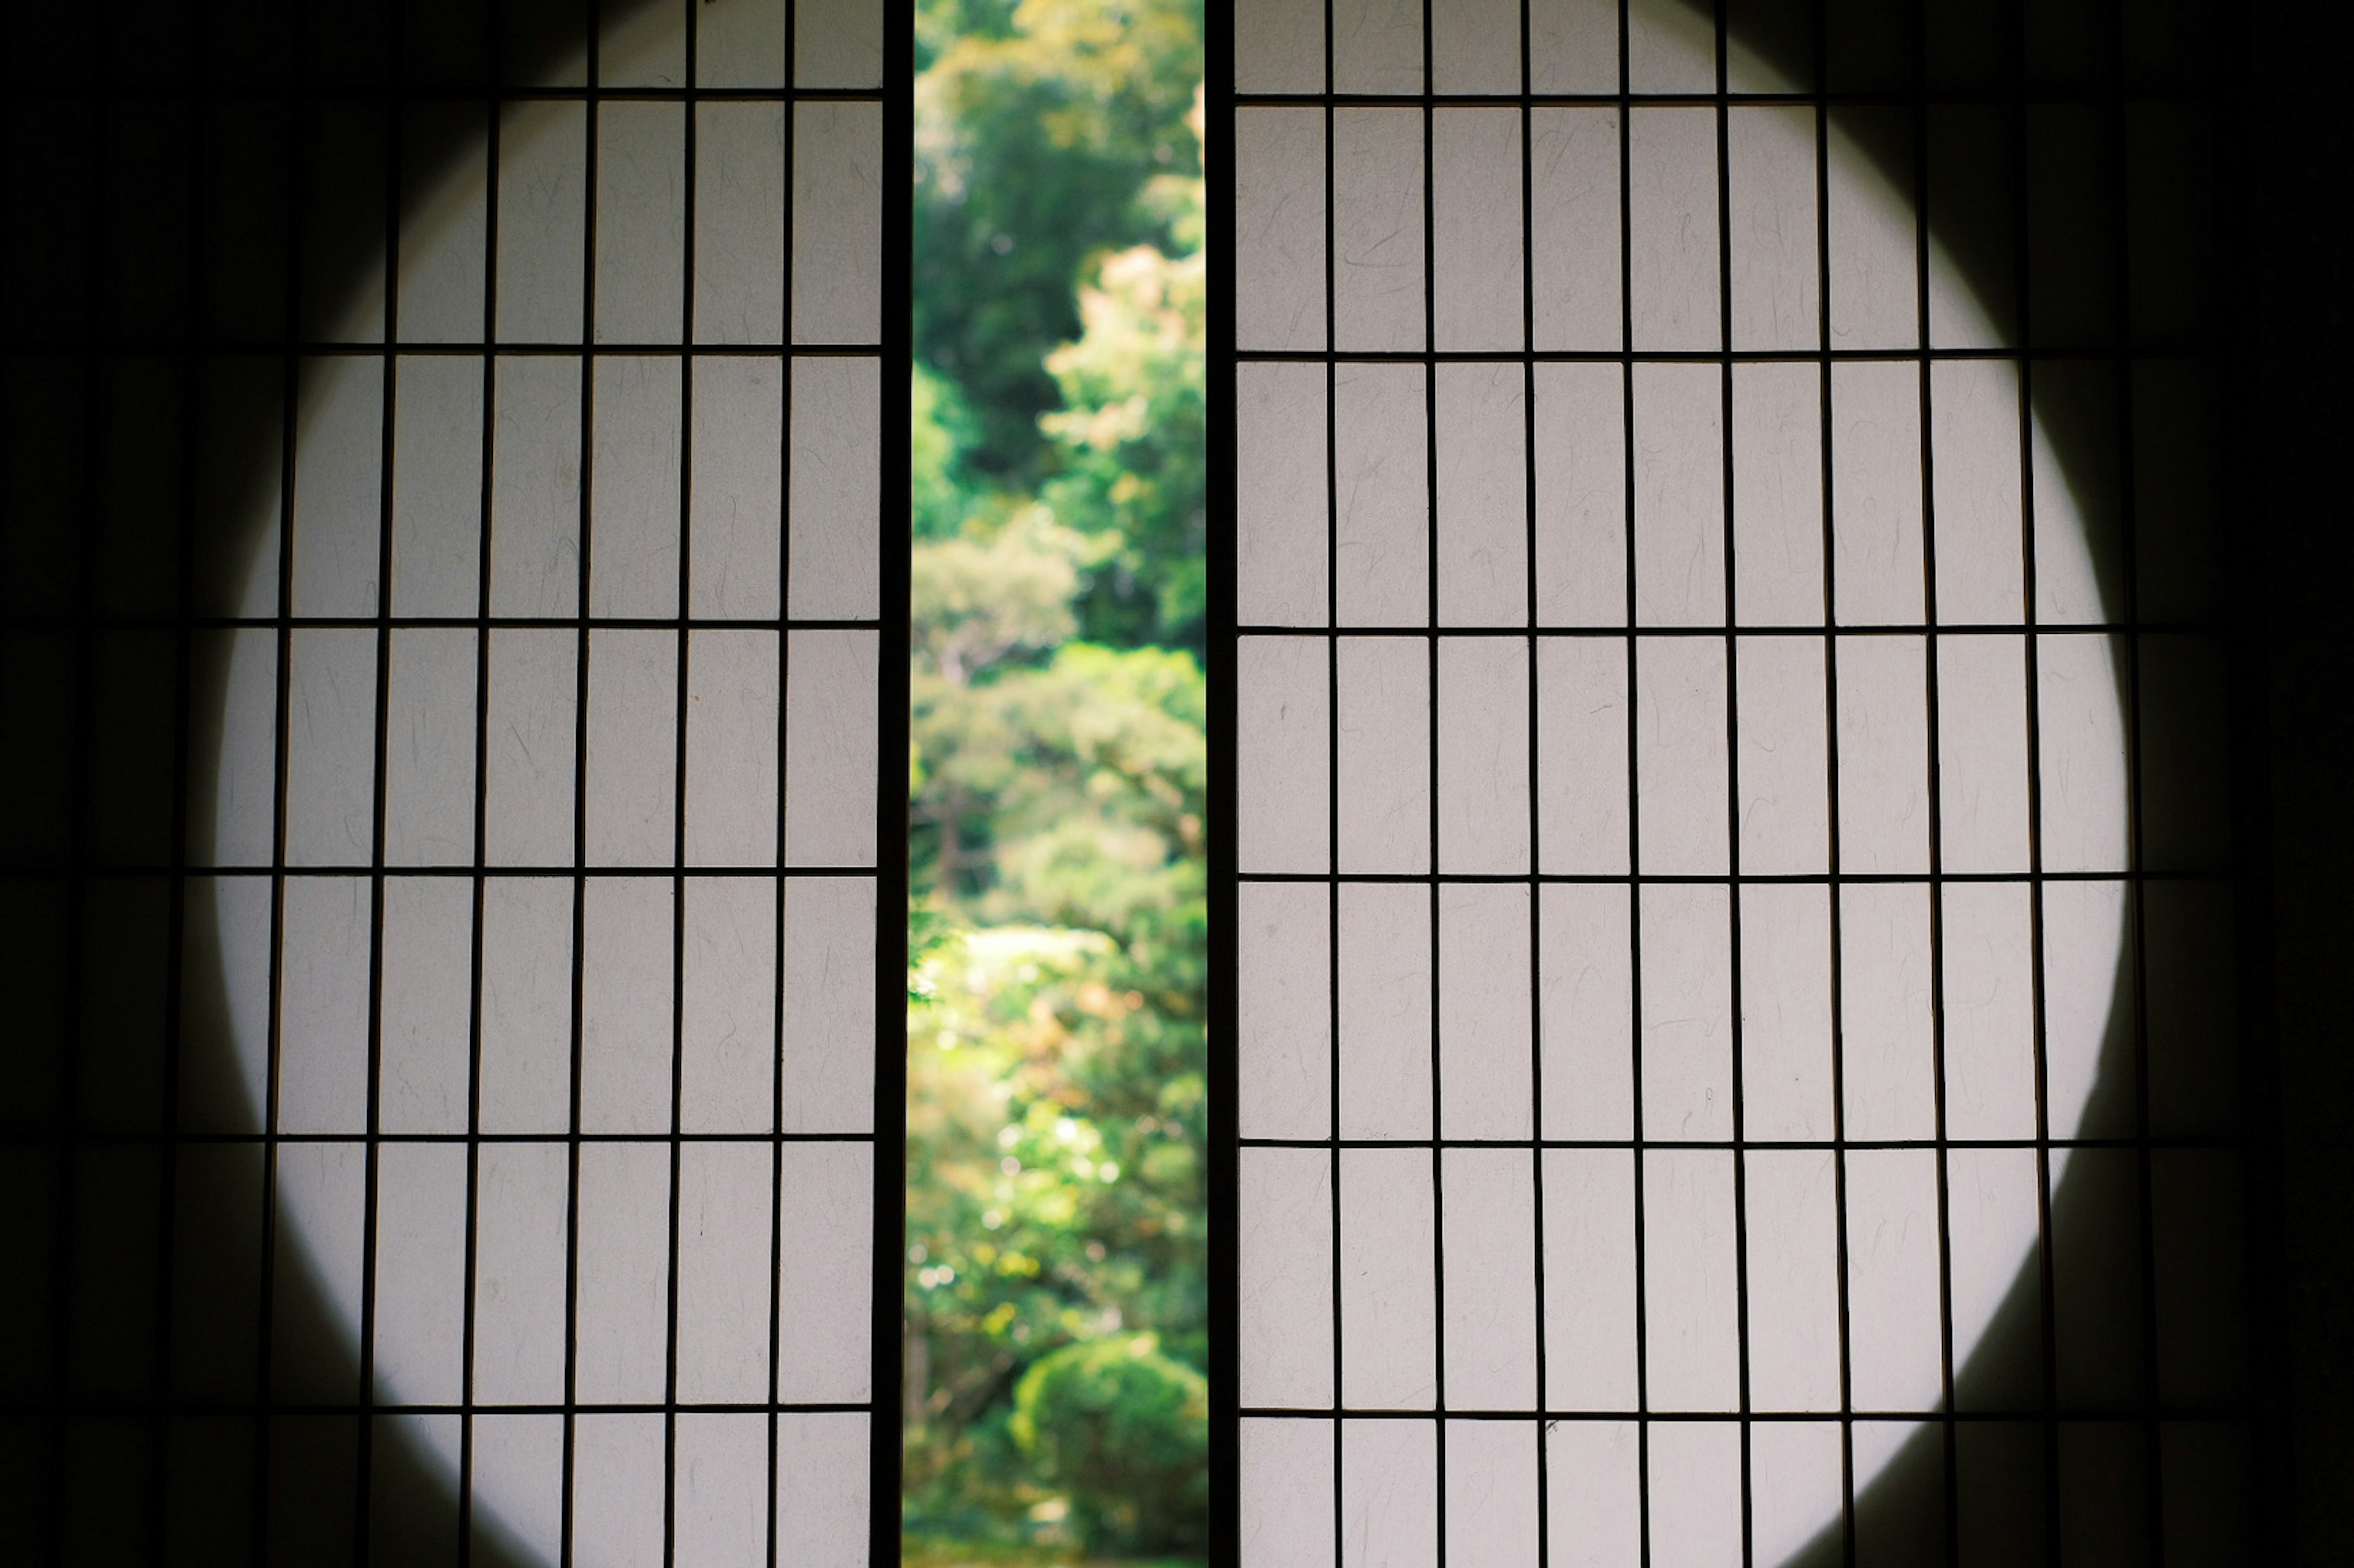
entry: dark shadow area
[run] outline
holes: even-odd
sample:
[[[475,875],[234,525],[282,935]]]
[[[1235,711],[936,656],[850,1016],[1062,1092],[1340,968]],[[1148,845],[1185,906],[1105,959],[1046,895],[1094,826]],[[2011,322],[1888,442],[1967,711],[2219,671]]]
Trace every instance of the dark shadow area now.
[[[2118,529],[2104,589],[2110,618],[2142,628],[2123,673],[2135,735],[2141,898],[2085,1132],[2142,1141],[2142,1150],[2079,1154],[2051,1198],[2052,1256],[2023,1270],[1978,1348],[1955,1368],[1956,1423],[1925,1429],[1859,1499],[1850,1537],[1818,1540],[1807,1563],[1962,1562],[2330,1563],[2354,1558],[2354,1226],[2347,1106],[2354,1099],[2347,954],[2354,949],[2354,842],[2345,799],[2354,765],[2354,662],[2343,645],[2354,559],[2347,492],[2350,339],[2344,282],[2354,271],[2346,194],[2354,145],[2341,102],[2349,26],[2341,11],[2311,4],[2064,4],[2010,9],[1932,3],[1918,24],[1895,8],[1833,0],[1824,47],[1798,4],[1733,2],[1734,26],[1796,80],[1850,94],[1928,94],[1908,127],[1859,105],[1846,123],[1900,189],[1927,187],[1935,233],[1998,317],[2024,309],[2026,345],[2064,352],[2036,369],[2035,408],[2092,520]],[[1937,101],[1983,92],[1994,107]]]
[[[1951,1420],[1922,1425],[1857,1498],[1850,1518],[1823,1531],[1791,1563],[2227,1563],[2274,1559],[2259,1549],[2248,1290],[2246,1136],[2261,1119],[2238,1108],[2249,1057],[2231,954],[2252,938],[2228,759],[2236,721],[2224,700],[2237,643],[2229,593],[2234,486],[2218,481],[2230,322],[2219,291],[2219,174],[2234,86],[2228,17],[2199,0],[2063,0],[2019,7],[1860,0],[1729,0],[1728,25],[1800,90],[1830,95],[1833,118],[1895,188],[1925,204],[1929,230],[2025,363],[2033,415],[2061,461],[2087,528],[2127,720],[2135,879],[2095,1084],[2074,1136],[2086,1139],[2049,1189],[2048,1246],[2028,1258],[1977,1345],[1952,1344]]]
[[[2254,1383],[2264,1438],[2256,1502],[2264,1525],[2254,1557],[2308,1564],[2352,1561],[2354,1557],[2354,821],[2348,787],[2354,775],[2354,661],[2346,651],[2354,538],[2349,521],[2349,432],[2354,432],[2354,324],[2346,282],[2354,273],[2354,224],[2348,199],[2354,141],[2338,78],[2354,39],[2354,22],[2340,6],[2281,0],[2247,8],[2233,59],[2244,88],[2223,149],[2229,183],[2231,392],[2225,445],[2233,548],[2226,578],[2242,636],[2230,687],[2236,842],[2243,848],[2245,931],[2238,955],[2250,1105],[2257,1109],[2247,1234],[2255,1256]]]
[[[388,228],[484,126],[493,99],[582,50],[599,0],[154,3],[86,7],[16,4],[0,27],[12,69],[0,189],[11,217],[0,298],[6,356],[0,399],[0,1559],[24,1563],[535,1565],[489,1520],[464,1520],[443,1466],[403,1417],[366,1414],[359,1351],[298,1243],[274,1243],[268,1144],[255,1134],[195,1130],[264,1124],[240,1066],[209,899],[186,868],[204,857],[228,671],[195,633],[207,618],[233,613],[273,509],[287,440],[302,423],[290,350],[322,332],[384,257]],[[606,26],[640,0],[602,0]]]

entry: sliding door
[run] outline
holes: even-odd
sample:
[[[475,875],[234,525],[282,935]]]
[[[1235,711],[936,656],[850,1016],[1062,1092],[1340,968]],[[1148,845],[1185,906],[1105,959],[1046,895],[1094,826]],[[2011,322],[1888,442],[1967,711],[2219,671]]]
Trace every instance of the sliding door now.
[[[2090,1539],[2134,1562],[2229,1513],[2239,1450],[2232,1300],[2229,988],[2208,955],[2227,946],[2211,601],[2194,569],[2207,519],[2173,479],[2207,440],[2182,249],[2150,240],[2145,192],[2184,180],[2180,110],[2158,68],[1943,5],[1890,21],[1653,4],[1300,1],[1235,7],[1213,57],[1214,207],[1230,217],[1212,350],[1220,778],[1218,1127],[1227,1539],[1244,1564],[2020,1562]]]

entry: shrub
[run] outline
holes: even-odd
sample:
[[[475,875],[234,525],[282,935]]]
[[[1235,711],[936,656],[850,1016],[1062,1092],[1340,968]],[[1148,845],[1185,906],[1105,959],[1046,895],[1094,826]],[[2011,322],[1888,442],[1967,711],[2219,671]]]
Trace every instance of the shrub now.
[[[1156,1335],[1108,1337],[1067,1346],[1039,1360],[1023,1377],[1016,1392],[1012,1435],[1044,1478],[1069,1493],[1074,1531],[1090,1550],[1109,1552],[1157,1552],[1199,1548],[1206,1536],[1207,1383],[1201,1372],[1161,1353]]]

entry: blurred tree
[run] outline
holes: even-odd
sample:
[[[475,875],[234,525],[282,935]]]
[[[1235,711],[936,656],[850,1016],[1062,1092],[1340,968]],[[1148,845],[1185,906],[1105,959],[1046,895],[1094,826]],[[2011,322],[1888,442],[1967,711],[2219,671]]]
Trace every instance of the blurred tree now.
[[[911,526],[917,540],[954,538],[963,522],[974,483],[964,461],[975,437],[971,414],[956,385],[918,363],[914,369],[912,388],[911,473],[913,487]]]
[[[1063,408],[1040,420],[1055,443],[1062,471],[1044,484],[1042,495],[1064,524],[1107,542],[1079,610],[1088,638],[1113,643],[1152,641],[1202,649],[1205,609],[1204,514],[1206,475],[1204,215],[1203,182],[1197,177],[1161,176],[1147,186],[1147,200],[1168,213],[1175,256],[1143,245],[1105,258],[1078,298],[1084,332],[1044,361],[1061,392]],[[1202,111],[1198,99],[1189,122],[1198,140]]]
[[[1142,1329],[1158,1330],[1168,1353],[1202,1361],[1207,1296],[1202,1254],[1205,880],[1201,853],[1206,781],[1205,693],[1199,663],[1184,650],[1107,647],[1069,639],[1087,538],[1057,524],[1044,506],[993,495],[969,508],[956,535],[916,545],[911,861],[924,949],[911,1008],[908,1344],[910,1527],[969,1536],[1018,1529],[1024,1509],[1055,1500],[1036,1454],[1013,1440],[1013,1392],[1025,1369],[1062,1347]],[[1126,1484],[1151,1519],[1172,1508],[1162,1481],[1140,1472]],[[1077,1509],[1072,1529],[1118,1517]]]
[[[1040,1464],[1043,1476],[1069,1489],[1077,1533],[1099,1548],[1132,1552],[1200,1548],[1206,1544],[1207,1460],[1207,1382],[1200,1370],[1161,1354],[1156,1336],[1142,1334],[1068,1346],[1034,1363],[1020,1383],[1011,1430],[1020,1448]]]
[[[1044,350],[1079,333],[1075,291],[1091,254],[1169,238],[1170,215],[1150,194],[1159,174],[1199,175],[1198,143],[1184,122],[1203,70],[1197,0],[918,0],[922,66],[916,88],[915,339],[917,357],[960,386],[978,425],[971,460],[979,471],[1016,489],[1034,486],[1050,458],[1036,420],[1057,404],[1056,386],[1042,363]]]
[[[917,344],[913,429],[909,1275],[907,1287],[907,1528],[916,1537],[1117,1550],[1197,1546],[1206,1425],[1203,1230],[1205,700],[1201,667],[1204,386],[1199,0],[918,0]]]

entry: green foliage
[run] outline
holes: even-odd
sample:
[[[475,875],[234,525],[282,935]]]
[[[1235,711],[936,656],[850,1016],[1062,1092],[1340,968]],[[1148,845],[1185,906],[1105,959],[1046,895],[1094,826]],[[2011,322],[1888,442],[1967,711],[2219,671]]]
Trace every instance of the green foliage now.
[[[911,523],[914,538],[922,541],[953,538],[966,517],[971,483],[965,460],[976,435],[971,415],[957,386],[918,364],[914,367],[912,390],[911,471],[913,493]]]
[[[928,0],[918,17],[932,63],[917,79],[915,533],[919,540],[946,539],[975,514],[986,518],[1034,496],[1088,541],[1076,612],[1087,639],[1126,647],[1156,642],[1200,649],[1204,609],[1204,286],[1198,0],[1026,0],[1020,5]]]
[[[1061,1347],[1157,1326],[1172,1337],[1171,1351],[1201,1360],[1206,1298],[1202,1251],[1204,1099],[1198,988],[1186,980],[1199,959],[1174,966],[1130,951],[1104,932],[1037,926],[1001,926],[971,930],[936,949],[919,974],[931,1000],[911,1014],[909,1382],[917,1393],[908,1475],[917,1504],[909,1522],[972,1536],[1013,1531],[1056,1493],[1009,1439],[1010,1396],[1025,1366]]]
[[[1155,189],[1172,211],[1172,229],[1184,249],[1174,258],[1144,245],[1105,258],[1079,298],[1084,333],[1044,362],[1061,391],[1064,408],[1040,421],[1055,443],[1063,471],[1041,493],[1061,520],[1084,533],[1110,542],[1080,612],[1091,637],[1104,641],[1163,641],[1201,648],[1205,609],[1205,284],[1201,181],[1158,181]]]
[[[911,1539],[981,1543],[989,1553],[1195,1548],[1199,1541],[1207,1418],[1204,1388],[1204,694],[1201,666],[1204,387],[1199,0],[918,0],[917,365],[913,389],[910,1118],[907,1525]]]
[[[918,671],[960,686],[988,676],[998,663],[1016,654],[1041,654],[1059,645],[1077,629],[1070,606],[1089,546],[1084,537],[1055,524],[1050,513],[1034,503],[1011,503],[996,496],[969,503],[962,531],[944,538],[917,540],[912,550],[913,655]]]
[[[1076,1529],[1090,1544],[1130,1552],[1204,1546],[1207,1485],[1207,1382],[1201,1371],[1161,1354],[1155,1336],[1141,1334],[1066,1346],[1034,1364],[1019,1384],[1011,1430],[1021,1450],[1038,1463],[1043,1477],[1069,1489]]]
[[[1157,649],[1113,650],[1077,642],[1062,645],[1043,665],[998,670],[990,679],[964,683],[920,665],[911,677],[913,736],[925,762],[921,785],[911,801],[911,849],[917,880],[959,899],[978,920],[1040,920],[1126,931],[1140,922],[1156,927],[1202,894],[1200,854],[1206,773],[1202,672],[1188,652]]]
[[[917,356],[960,382],[979,418],[975,458],[981,471],[1018,485],[1035,476],[1044,450],[1035,421],[1058,400],[1041,352],[1078,332],[1074,291],[1090,253],[1168,238],[1168,218],[1146,195],[1153,174],[1198,175],[1198,152],[1183,121],[1202,71],[1198,0],[923,0],[917,27],[929,58],[916,89],[915,335]]]

